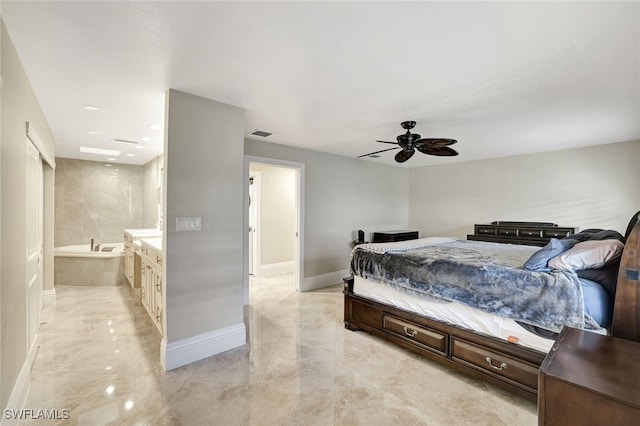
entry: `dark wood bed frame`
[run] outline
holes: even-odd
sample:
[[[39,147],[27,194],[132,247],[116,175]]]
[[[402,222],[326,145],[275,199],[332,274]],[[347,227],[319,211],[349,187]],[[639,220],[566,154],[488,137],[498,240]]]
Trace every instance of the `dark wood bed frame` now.
[[[348,330],[362,330],[381,337],[398,345],[462,372],[506,389],[525,398],[535,401],[537,396],[538,380],[538,370],[547,354],[520,345],[444,323],[361,297],[353,293],[353,278],[344,278],[344,324]],[[638,212],[632,219],[628,228],[632,230],[627,239],[621,260],[613,316],[612,335],[632,341],[640,341],[640,217]]]

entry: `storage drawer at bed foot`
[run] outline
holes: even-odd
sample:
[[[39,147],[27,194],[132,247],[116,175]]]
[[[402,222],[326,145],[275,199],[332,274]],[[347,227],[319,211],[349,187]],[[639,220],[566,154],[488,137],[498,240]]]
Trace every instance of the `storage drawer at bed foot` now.
[[[447,335],[432,329],[427,328],[410,322],[405,321],[393,316],[385,314],[383,318],[383,329],[397,336],[421,345],[431,351],[439,353],[445,356],[447,355]]]
[[[353,321],[360,324],[367,325],[374,328],[380,328],[382,313],[381,311],[368,304],[360,302],[352,299],[348,302],[352,305],[348,307],[349,311],[345,319]],[[352,307],[357,304],[357,309]]]
[[[535,392],[537,388],[539,366],[521,360],[517,360],[510,356],[496,351],[492,351],[469,342],[452,336],[451,339],[451,356],[453,360],[476,369],[482,370],[487,373],[521,384]]]

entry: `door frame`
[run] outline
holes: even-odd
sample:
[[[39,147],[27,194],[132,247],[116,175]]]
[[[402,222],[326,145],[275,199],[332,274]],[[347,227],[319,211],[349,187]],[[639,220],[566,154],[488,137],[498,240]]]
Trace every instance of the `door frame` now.
[[[295,170],[296,178],[296,186],[295,190],[296,202],[296,229],[297,237],[294,256],[294,289],[299,292],[304,279],[304,229],[305,195],[304,191],[305,185],[305,164],[301,163],[264,157],[244,155],[243,180],[243,189],[244,193],[243,200],[244,239],[243,284],[243,302],[245,305],[249,303],[249,283],[248,264],[249,260],[248,249],[248,218],[249,214],[248,195],[248,186],[250,163],[259,163],[263,164],[290,168]]]
[[[56,166],[54,153],[40,136],[34,127],[29,121],[25,121],[25,144],[31,143],[39,153],[42,170],[40,185],[42,198],[38,201],[41,205],[40,219],[41,231],[41,259],[39,268],[40,278],[40,291],[38,297],[38,320],[42,321],[43,307],[55,305],[56,299],[54,284],[54,244],[53,235],[54,213],[54,190],[55,170]],[[35,359],[36,348],[28,347],[31,342],[26,342],[27,348],[27,361],[30,366]],[[24,340],[30,339],[28,331]],[[25,304],[29,303],[28,295],[25,299]],[[28,285],[27,280],[25,275],[25,285]],[[31,320],[27,319],[27,327]],[[27,237],[25,228],[25,242]],[[27,305],[27,317],[29,310]]]
[[[257,225],[260,221],[260,209],[257,208],[260,202],[260,195],[261,173],[257,171],[250,172],[250,178],[253,178],[253,184],[248,186],[254,186],[254,196],[251,200],[251,204],[248,209],[253,212],[254,220],[254,225],[253,234],[251,234],[253,250],[253,256],[249,255],[249,263],[251,261],[250,270],[253,270],[253,275],[258,277],[258,267],[261,263],[259,246],[260,248],[260,234],[256,231]]]
[[[38,344],[38,332],[40,324],[40,312],[42,307],[44,284],[44,171],[43,158],[38,148],[29,137],[26,137],[25,152],[28,158],[27,163],[35,159],[37,164],[36,168],[31,171],[31,166],[27,164],[25,208],[28,213],[34,206],[36,210],[35,229],[31,229],[34,224],[30,219],[35,219],[28,214],[26,218],[25,239],[27,243],[26,274],[26,337],[26,350],[30,361],[35,355],[35,351]],[[35,231],[35,259],[30,254],[30,240],[29,235]],[[35,190],[35,206],[29,204],[31,190]],[[30,262],[36,262],[35,269],[29,266]],[[35,283],[32,279],[31,272],[35,273]],[[35,187],[29,186],[31,182]]]

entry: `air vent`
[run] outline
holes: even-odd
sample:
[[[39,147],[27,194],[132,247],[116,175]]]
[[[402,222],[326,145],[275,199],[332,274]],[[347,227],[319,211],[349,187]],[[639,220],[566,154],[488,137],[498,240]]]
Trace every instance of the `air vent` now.
[[[265,137],[265,138],[272,135],[273,133],[268,132],[260,130],[255,130],[251,132],[250,133],[250,134],[256,136]]]

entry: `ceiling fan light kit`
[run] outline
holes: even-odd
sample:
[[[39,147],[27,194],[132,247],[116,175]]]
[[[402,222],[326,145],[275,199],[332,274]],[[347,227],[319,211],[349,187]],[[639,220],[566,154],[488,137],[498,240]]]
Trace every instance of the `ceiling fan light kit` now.
[[[421,138],[420,134],[411,133],[411,129],[415,127],[416,121],[405,121],[400,124],[407,132],[396,137],[397,141],[395,142],[377,140],[376,142],[397,145],[399,146],[382,150],[359,156],[356,158],[368,157],[377,158],[376,154],[391,150],[402,149],[394,157],[396,162],[403,163],[409,159],[414,155],[416,149],[424,154],[438,156],[455,156],[459,153],[448,146],[457,143],[455,139],[439,138]]]

